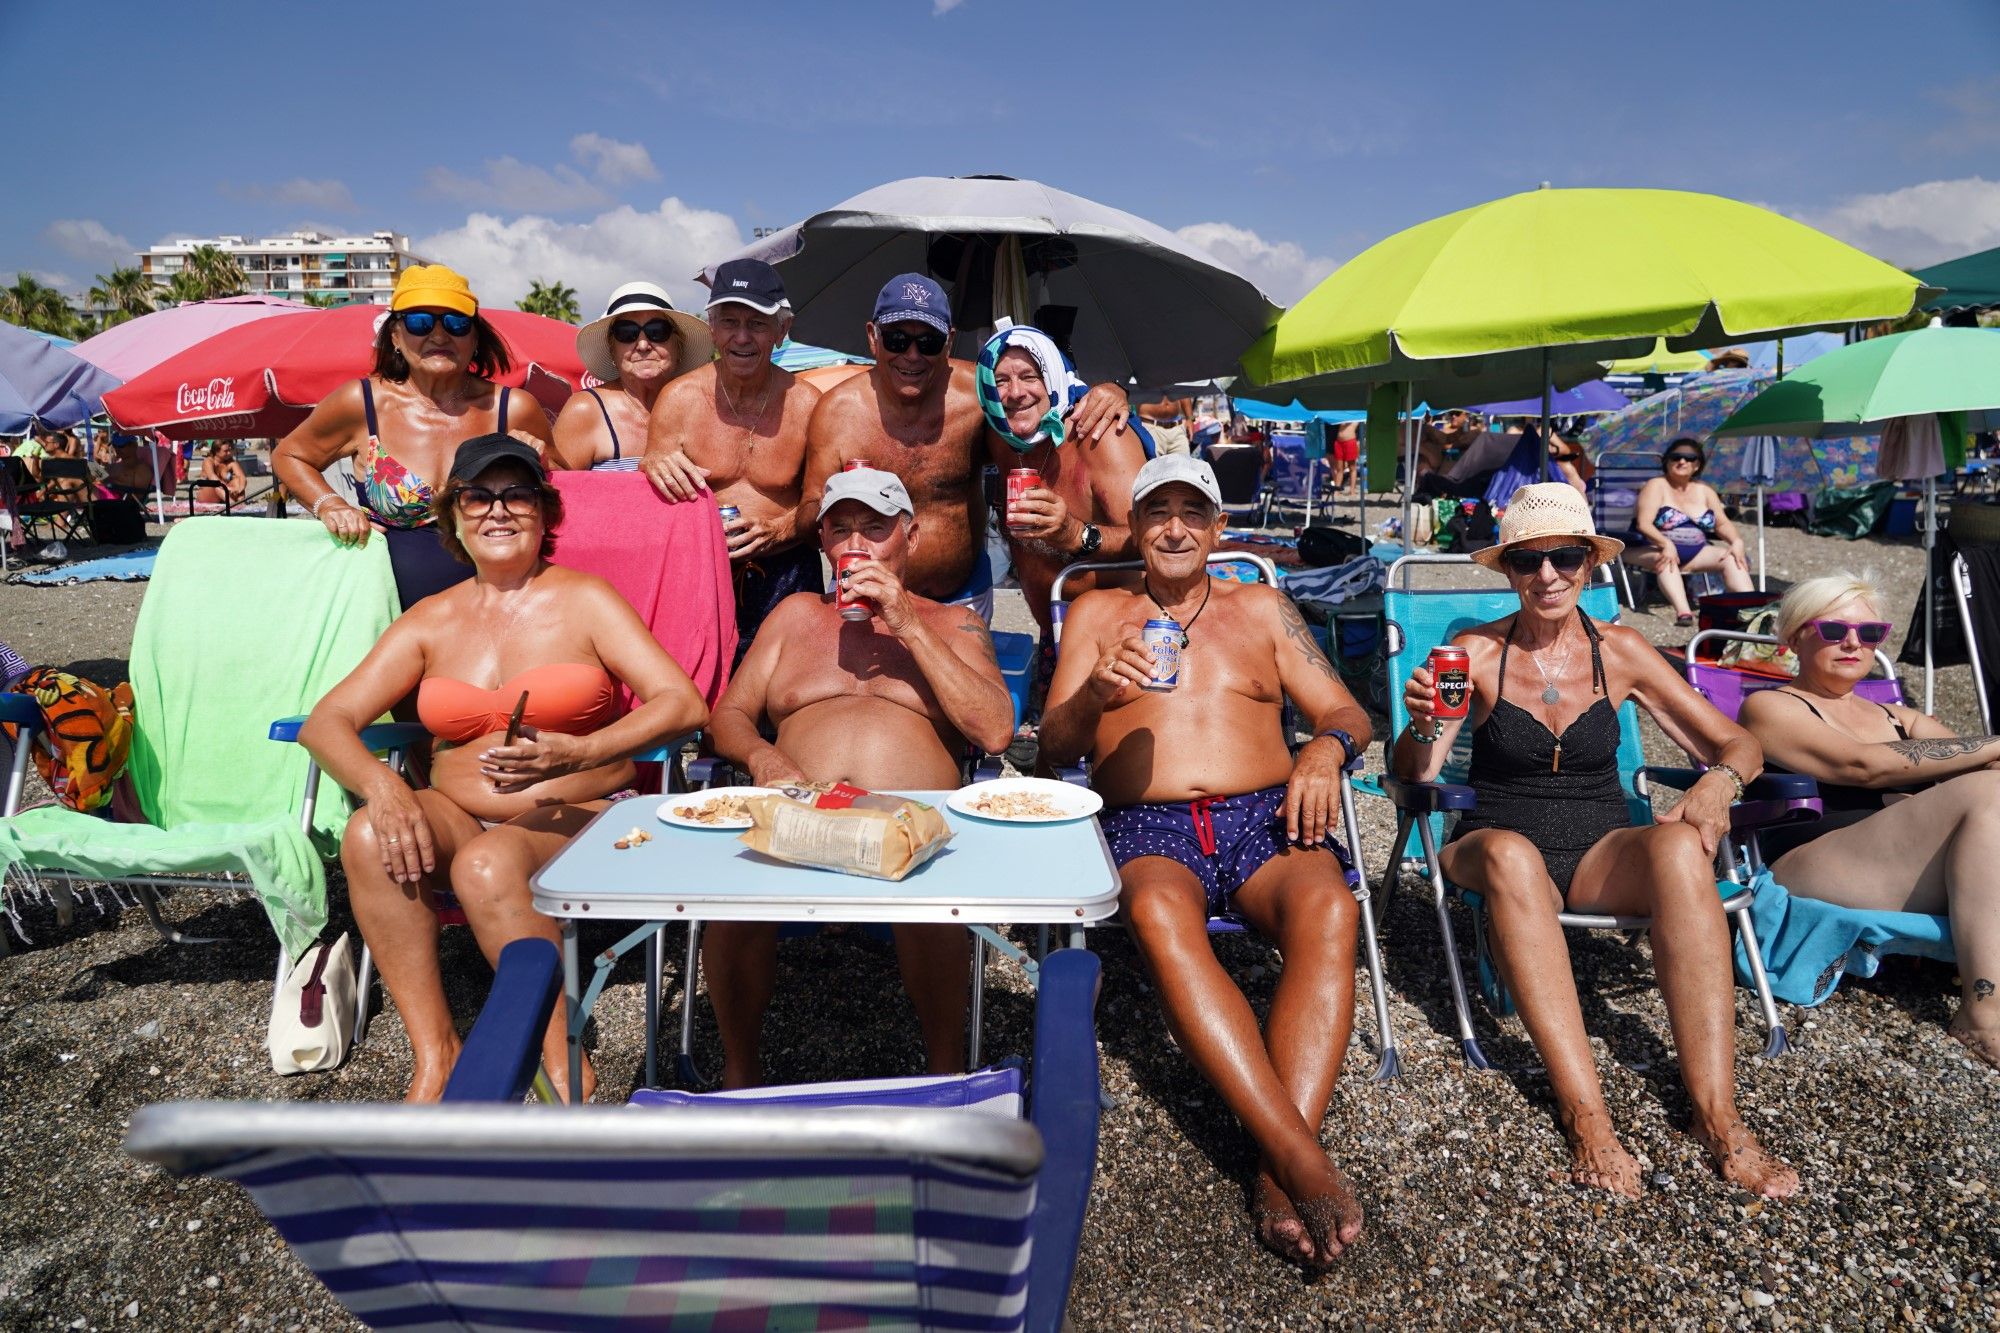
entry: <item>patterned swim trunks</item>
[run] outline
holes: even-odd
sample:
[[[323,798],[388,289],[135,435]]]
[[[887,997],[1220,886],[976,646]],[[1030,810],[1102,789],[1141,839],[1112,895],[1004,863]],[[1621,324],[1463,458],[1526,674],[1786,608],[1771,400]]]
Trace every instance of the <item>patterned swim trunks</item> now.
[[[1188,802],[1145,803],[1104,811],[1099,820],[1117,866],[1145,856],[1162,856],[1188,867],[1202,884],[1210,916],[1228,911],[1228,902],[1256,871],[1288,846],[1283,811],[1287,787],[1278,785],[1242,795],[1201,798]],[[1330,835],[1323,844],[1335,854],[1350,885],[1357,881],[1347,849]]]

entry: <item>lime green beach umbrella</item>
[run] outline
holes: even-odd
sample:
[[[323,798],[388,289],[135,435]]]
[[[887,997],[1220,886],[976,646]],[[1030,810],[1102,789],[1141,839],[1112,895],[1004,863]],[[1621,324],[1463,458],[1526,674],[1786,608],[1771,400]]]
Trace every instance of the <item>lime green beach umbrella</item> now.
[[[1545,189],[1526,192],[1433,219],[1388,238],[1350,260],[1292,308],[1243,355],[1242,367],[1261,398],[1298,399],[1314,408],[1361,406],[1369,384],[1400,383],[1438,407],[1519,397],[1596,376],[1603,360],[1649,354],[1660,337],[1676,351],[1903,316],[1924,290],[1913,276],[1794,220],[1736,201],[1690,192],[1628,189]]]
[[[1652,351],[1638,356],[1614,359],[1606,363],[1605,372],[1612,375],[1633,375],[1689,373],[1704,371],[1708,368],[1709,355],[1702,351],[1670,351],[1663,340],[1657,340]]]
[[[1715,435],[1836,436],[1870,432],[1897,418],[1977,412],[2000,407],[2000,329],[1933,327],[1872,339],[1827,352],[1743,404],[1715,430]],[[1935,694],[1931,647],[1935,579],[1925,579],[1924,710],[1930,712]],[[1923,476],[1925,550],[1935,546],[1936,477]],[[1962,434],[1947,429],[1947,467],[1963,464]],[[1982,716],[1989,709],[1981,691]]]

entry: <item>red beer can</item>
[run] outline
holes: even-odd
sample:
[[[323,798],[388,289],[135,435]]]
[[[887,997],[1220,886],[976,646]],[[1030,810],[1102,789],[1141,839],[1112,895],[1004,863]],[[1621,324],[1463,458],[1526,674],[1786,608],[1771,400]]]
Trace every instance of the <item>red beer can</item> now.
[[[849,471],[865,469],[871,465],[864,459],[857,458],[846,461],[842,466],[841,471]]]
[[[1024,498],[1029,489],[1041,484],[1041,475],[1037,469],[1029,468],[1011,469],[1007,474],[1007,512],[1010,517],[1014,506]]]
[[[849,592],[845,576],[848,571],[871,558],[867,551],[849,550],[838,553],[835,564],[836,608],[842,619],[856,622],[868,620],[872,614],[872,609],[867,601]]]
[[[1441,720],[1454,720],[1466,717],[1469,711],[1471,692],[1469,673],[1469,655],[1465,649],[1449,645],[1441,645],[1432,649],[1427,664],[1432,674],[1436,697],[1433,716]]]

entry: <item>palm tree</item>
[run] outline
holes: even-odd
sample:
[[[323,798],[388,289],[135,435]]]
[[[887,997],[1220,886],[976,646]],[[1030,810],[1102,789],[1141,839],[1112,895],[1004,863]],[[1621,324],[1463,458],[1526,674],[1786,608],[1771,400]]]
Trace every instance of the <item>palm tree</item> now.
[[[573,324],[580,323],[580,312],[576,290],[558,281],[546,283],[538,279],[531,281],[529,293],[517,303],[516,309]]]
[[[339,294],[334,292],[309,290],[302,293],[300,298],[304,304],[316,308],[335,308],[350,303]]]
[[[240,295],[247,291],[247,281],[243,268],[235,256],[213,245],[202,245],[194,248],[185,259],[184,268],[200,285],[203,299]]]
[[[109,275],[100,274],[88,294],[91,304],[104,310],[103,323],[106,328],[152,311],[155,307],[155,291],[150,279],[140,267],[113,268]]]
[[[207,298],[208,294],[204,286],[196,276],[185,270],[172,273],[164,290],[158,294],[156,299],[162,307],[200,301]]]
[[[0,288],[0,318],[28,329],[67,337],[76,319],[63,294],[22,271],[11,287]]]

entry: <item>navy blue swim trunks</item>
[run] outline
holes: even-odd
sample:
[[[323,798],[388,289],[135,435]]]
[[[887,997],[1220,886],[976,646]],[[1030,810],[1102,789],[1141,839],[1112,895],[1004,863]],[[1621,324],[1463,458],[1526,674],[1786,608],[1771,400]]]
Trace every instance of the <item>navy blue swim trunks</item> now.
[[[1228,910],[1228,901],[1257,870],[1287,847],[1284,808],[1287,787],[1278,785],[1242,795],[1202,798],[1187,802],[1143,803],[1102,812],[1100,823],[1117,866],[1145,856],[1162,856],[1186,866],[1202,883],[1209,913],[1214,916]],[[1356,880],[1347,848],[1330,835],[1324,843],[1335,855],[1350,885]]]

